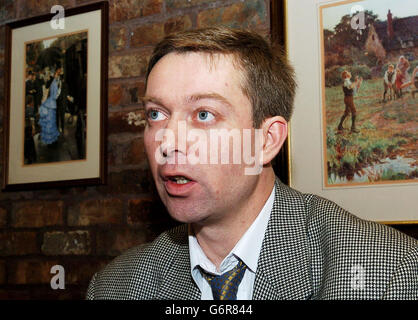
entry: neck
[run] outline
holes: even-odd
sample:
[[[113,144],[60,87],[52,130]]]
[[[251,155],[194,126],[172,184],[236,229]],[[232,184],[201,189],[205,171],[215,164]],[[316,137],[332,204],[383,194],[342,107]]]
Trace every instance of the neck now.
[[[270,195],[275,181],[275,175],[271,166],[263,169],[253,192],[239,208],[234,208],[233,212],[225,213],[221,219],[209,224],[192,224],[191,226],[200,246],[207,257],[218,269],[222,261],[232,250],[257,217]]]

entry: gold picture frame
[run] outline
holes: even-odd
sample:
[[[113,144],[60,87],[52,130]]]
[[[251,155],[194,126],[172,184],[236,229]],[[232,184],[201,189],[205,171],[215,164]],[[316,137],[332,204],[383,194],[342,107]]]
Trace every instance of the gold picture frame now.
[[[100,2],[66,10],[62,28],[56,27],[51,23],[56,15],[50,14],[13,22],[6,25],[6,75],[5,79],[6,97],[4,124],[4,146],[3,191],[9,191],[93,184],[104,184],[106,180],[106,152],[108,33],[108,2]]]
[[[323,180],[323,109],[323,98],[322,91],[323,71],[321,51],[321,31],[320,11],[322,5],[337,5],[351,3],[364,6],[366,10],[365,1],[318,1],[306,3],[286,0],[276,0],[271,2],[272,14],[272,39],[282,39],[290,61],[295,68],[298,84],[298,89],[295,101],[295,111],[292,118],[287,146],[289,151],[286,166],[288,174],[289,185],[303,192],[317,194],[333,201],[354,214],[364,219],[392,225],[418,224],[418,200],[416,196],[418,189],[418,184],[414,182],[402,185],[398,183],[388,184],[341,186],[334,188],[325,188]]]

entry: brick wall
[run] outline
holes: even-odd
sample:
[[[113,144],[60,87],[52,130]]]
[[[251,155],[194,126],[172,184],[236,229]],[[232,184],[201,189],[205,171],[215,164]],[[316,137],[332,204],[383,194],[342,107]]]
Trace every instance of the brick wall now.
[[[108,138],[108,184],[104,186],[80,187],[0,193],[0,299],[83,299],[90,277],[113,258],[129,247],[151,241],[161,232],[174,224],[157,198],[145,157],[143,146],[143,125],[128,124],[127,115],[131,112],[141,113],[138,97],[144,93],[144,77],[146,65],[154,44],[170,32],[218,24],[246,27],[258,31],[267,37],[269,33],[269,0],[109,0],[109,79]],[[79,0],[2,0],[0,11],[0,117],[2,122],[4,99],[4,75],[5,23],[49,12],[52,5],[60,4],[67,8],[91,2]],[[65,268],[66,290],[52,290],[50,286],[50,268],[58,264]],[[0,139],[4,133],[0,129]]]
[[[154,44],[169,32],[218,24],[247,27],[269,37],[269,0],[110,0],[109,39],[108,182],[106,186],[80,187],[5,193],[0,193],[0,299],[83,299],[90,277],[113,258],[129,247],[151,241],[161,232],[174,224],[159,201],[147,166],[143,146],[143,127],[127,123],[128,112],[142,113],[137,98],[144,93],[144,77],[146,65]],[[0,124],[3,119],[4,93],[4,75],[5,23],[49,12],[51,6],[58,3],[67,8],[91,2],[78,0],[2,0],[0,10]],[[66,290],[52,290],[49,284],[51,279],[50,268],[58,264],[64,266],[66,274]],[[418,226],[411,225],[398,228],[418,238]],[[0,127],[0,140],[4,133]]]

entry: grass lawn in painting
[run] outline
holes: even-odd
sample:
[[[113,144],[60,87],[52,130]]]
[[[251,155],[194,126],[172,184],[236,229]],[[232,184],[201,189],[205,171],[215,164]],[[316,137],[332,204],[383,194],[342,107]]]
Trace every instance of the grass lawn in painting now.
[[[363,81],[360,89],[353,99],[357,110],[357,126],[359,133],[350,133],[351,117],[347,117],[344,124],[345,130],[338,132],[337,127],[341,116],[344,112],[344,95],[341,85],[325,88],[326,160],[328,185],[354,184],[359,183],[363,184],[405,180],[418,180],[418,153],[416,148],[418,137],[418,111],[417,105],[418,95],[413,96],[408,90],[404,90],[402,97],[392,100],[383,101],[383,79],[373,78]]]

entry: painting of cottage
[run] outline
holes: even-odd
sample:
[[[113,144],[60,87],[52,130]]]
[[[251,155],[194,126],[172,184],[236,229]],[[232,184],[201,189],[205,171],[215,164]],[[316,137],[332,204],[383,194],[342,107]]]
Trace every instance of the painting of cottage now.
[[[392,12],[388,8],[387,19],[388,20],[376,22],[370,25],[367,39],[365,45],[366,52],[374,54],[382,65],[386,61],[394,60],[401,55],[405,55],[410,60],[414,60],[418,55],[418,15],[408,17],[398,18],[394,20]]]
[[[418,183],[418,104],[418,1],[406,0],[401,2],[393,0],[368,0],[336,2],[319,7],[322,51],[321,60],[322,78],[323,159],[324,187],[340,187],[364,185]]]

